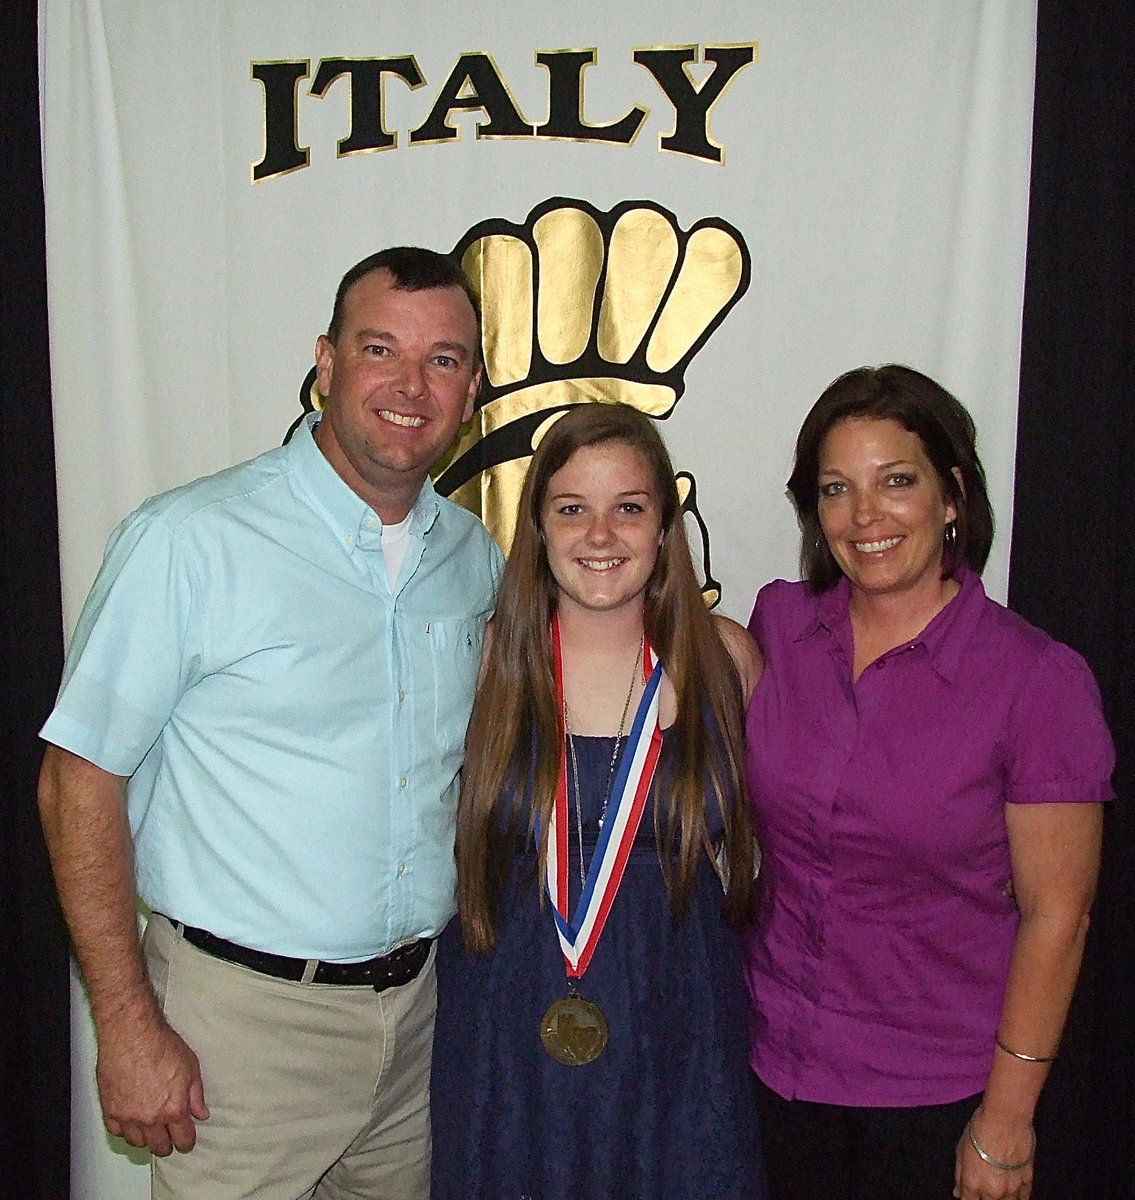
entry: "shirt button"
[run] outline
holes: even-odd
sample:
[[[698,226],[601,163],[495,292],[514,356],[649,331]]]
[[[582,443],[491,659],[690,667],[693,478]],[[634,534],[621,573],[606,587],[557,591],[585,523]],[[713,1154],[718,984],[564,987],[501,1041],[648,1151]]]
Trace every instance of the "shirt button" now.
[[[405,872],[406,868],[406,864],[403,862],[399,862],[397,865],[397,874],[400,878]]]
[[[404,703],[405,699],[405,693],[403,690],[399,690],[398,695],[398,703],[400,704]]]
[[[405,789],[407,785],[407,777],[403,776],[399,779],[399,789]]]
[[[354,543],[354,537],[351,535],[347,535],[344,539],[344,543],[347,547],[351,547]]]
[[[372,517],[367,516],[364,521],[365,528],[372,530],[377,527],[377,521]]]

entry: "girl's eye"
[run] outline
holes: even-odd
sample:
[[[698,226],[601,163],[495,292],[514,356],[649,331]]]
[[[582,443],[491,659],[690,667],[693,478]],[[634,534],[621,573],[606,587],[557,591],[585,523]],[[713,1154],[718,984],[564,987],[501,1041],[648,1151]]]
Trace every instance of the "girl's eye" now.
[[[567,516],[577,515],[581,510],[580,505],[572,503],[560,506],[557,511],[560,515]]]
[[[623,502],[620,506],[620,511],[625,513],[634,514],[642,513],[644,510],[642,505],[636,502]]]

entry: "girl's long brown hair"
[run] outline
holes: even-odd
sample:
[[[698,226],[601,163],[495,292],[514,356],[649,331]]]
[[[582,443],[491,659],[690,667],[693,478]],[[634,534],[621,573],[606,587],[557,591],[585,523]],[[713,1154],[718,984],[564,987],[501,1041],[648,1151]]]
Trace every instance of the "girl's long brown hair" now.
[[[580,448],[619,441],[637,450],[648,464],[661,508],[663,538],[645,595],[644,630],[676,691],[678,713],[669,735],[671,767],[666,774],[667,803],[656,806],[656,829],[661,867],[677,920],[689,903],[701,853],[712,853],[705,817],[707,789],[722,813],[729,874],[724,904],[726,917],[738,925],[747,917],[752,887],[754,846],[742,771],[744,711],[739,675],[701,595],[689,553],[672,464],[653,421],[635,409],[620,404],[588,403],[568,411],[544,436],[533,458],[520,500],[516,531],[497,601],[492,637],[469,726],[457,822],[458,901],[465,942],[472,951],[488,951],[496,941],[496,910],[509,877],[518,837],[541,829],[538,879],[543,880],[548,826],[563,748],[551,663],[550,622],[558,593],[542,541],[541,514],[550,480]]]

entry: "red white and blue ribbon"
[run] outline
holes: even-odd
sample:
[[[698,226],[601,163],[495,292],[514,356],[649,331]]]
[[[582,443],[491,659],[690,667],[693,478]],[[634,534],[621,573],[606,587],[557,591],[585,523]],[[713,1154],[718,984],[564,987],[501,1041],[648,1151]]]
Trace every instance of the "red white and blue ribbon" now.
[[[569,894],[569,831],[566,729],[561,728],[562,752],[557,790],[548,833],[546,883],[568,976],[577,980],[587,970],[617,893],[647,801],[662,745],[659,715],[661,668],[644,636],[643,653],[644,690],[614,778],[608,808],[575,911],[568,920]],[[559,710],[563,721],[563,671],[558,621],[554,615],[552,624],[553,662]]]

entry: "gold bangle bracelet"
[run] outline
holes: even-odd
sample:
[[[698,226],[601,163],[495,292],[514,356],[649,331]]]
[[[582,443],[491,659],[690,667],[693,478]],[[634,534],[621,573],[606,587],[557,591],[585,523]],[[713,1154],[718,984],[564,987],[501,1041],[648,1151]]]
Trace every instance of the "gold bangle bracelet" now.
[[[1032,1063],[1045,1064],[1051,1063],[1055,1061],[1057,1056],[1055,1053],[1048,1057],[1033,1056],[1010,1049],[1001,1039],[1000,1035],[997,1035],[995,1039],[996,1046],[1005,1053],[1019,1060]]]

